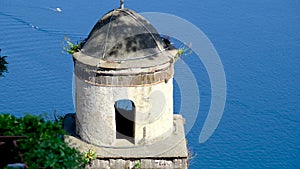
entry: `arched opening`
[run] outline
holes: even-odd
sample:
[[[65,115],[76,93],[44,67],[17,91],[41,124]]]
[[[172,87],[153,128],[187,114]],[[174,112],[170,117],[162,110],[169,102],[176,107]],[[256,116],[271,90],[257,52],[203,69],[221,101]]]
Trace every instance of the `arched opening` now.
[[[115,108],[115,112],[116,132],[116,138],[119,139],[126,139],[131,142],[133,142],[134,138],[134,134],[135,118],[135,114],[136,112],[134,103],[130,100],[126,99],[124,100],[120,100],[116,101],[114,106]]]

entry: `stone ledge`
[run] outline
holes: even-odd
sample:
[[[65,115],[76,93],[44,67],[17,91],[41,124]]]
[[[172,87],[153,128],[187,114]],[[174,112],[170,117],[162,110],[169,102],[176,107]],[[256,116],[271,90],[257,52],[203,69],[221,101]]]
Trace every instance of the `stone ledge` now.
[[[132,69],[128,70],[110,70],[104,71],[98,70],[94,67],[83,64],[79,61],[75,61],[74,73],[78,78],[87,83],[99,86],[117,86],[121,87],[128,86],[133,86],[150,85],[159,83],[167,81],[173,77],[174,71],[174,64],[167,64],[162,67],[157,66],[156,68],[149,68],[140,73],[141,69],[135,70]]]
[[[188,158],[188,153],[186,145],[186,141],[184,131],[184,120],[181,115],[174,115],[174,125],[175,129],[171,136],[163,140],[150,145],[142,146],[120,147],[110,147],[98,146],[91,144],[85,142],[76,137],[72,136],[65,136],[65,141],[69,146],[77,149],[83,153],[88,151],[89,149],[93,149],[96,153],[98,158],[109,159],[132,159],[155,158]]]

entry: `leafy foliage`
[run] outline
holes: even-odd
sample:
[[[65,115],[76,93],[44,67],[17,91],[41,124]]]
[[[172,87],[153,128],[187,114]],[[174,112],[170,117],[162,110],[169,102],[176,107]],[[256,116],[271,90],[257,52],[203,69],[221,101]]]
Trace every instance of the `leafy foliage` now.
[[[141,167],[141,162],[139,161],[137,161],[134,167],[137,169],[140,169]]]
[[[5,60],[7,56],[1,56],[0,54],[0,77],[3,76],[4,73],[7,73],[7,69],[6,64],[7,64],[9,63]],[[1,50],[0,48],[0,52],[1,54]]]
[[[84,155],[84,161],[87,165],[87,163],[91,163],[91,161],[96,159],[96,154],[94,150],[93,149],[89,149],[88,152],[87,151]]]
[[[65,36],[65,40],[66,44],[63,49],[65,49],[63,50],[69,53],[69,54],[73,54],[80,51],[84,43],[84,41],[80,40],[82,41],[78,42],[75,44],[71,42],[70,38],[66,37]]]
[[[17,118],[11,115],[7,114],[0,114],[0,135],[9,136],[25,136],[28,138],[19,140],[18,143],[20,149],[23,155],[24,160],[29,167],[30,168],[37,168],[41,167],[46,168],[84,168],[85,163],[84,162],[83,155],[76,150],[69,147],[67,145],[62,138],[65,133],[61,127],[61,122],[56,122],[46,121],[40,116],[25,115],[25,116],[21,118]]]
[[[188,47],[186,44],[187,43],[185,43],[181,45],[178,50],[178,55],[181,56],[185,55],[190,54],[192,53],[191,46],[192,48],[192,43],[190,43]]]
[[[191,41],[189,45],[188,45],[185,43],[183,43],[179,41],[174,38],[173,38],[169,36],[163,35],[161,36],[163,43],[164,41],[165,49],[169,50],[176,49],[177,49],[177,55],[175,56],[175,60],[176,62],[179,58],[180,56],[183,59],[184,56],[194,53],[193,52],[191,48],[192,47],[192,43]],[[177,46],[178,45],[180,46]]]

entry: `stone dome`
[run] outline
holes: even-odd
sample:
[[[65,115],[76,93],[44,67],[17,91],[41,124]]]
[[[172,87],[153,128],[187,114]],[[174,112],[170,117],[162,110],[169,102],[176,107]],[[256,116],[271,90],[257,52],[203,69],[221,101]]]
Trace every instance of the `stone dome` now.
[[[96,23],[85,42],[81,51],[74,54],[74,58],[85,64],[102,68],[121,69],[140,67],[138,68],[154,67],[158,65],[166,64],[168,62],[172,62],[177,52],[174,50],[165,50],[167,49],[166,45],[156,30],[149,21],[147,21],[144,17],[129,9],[114,9],[106,14]]]

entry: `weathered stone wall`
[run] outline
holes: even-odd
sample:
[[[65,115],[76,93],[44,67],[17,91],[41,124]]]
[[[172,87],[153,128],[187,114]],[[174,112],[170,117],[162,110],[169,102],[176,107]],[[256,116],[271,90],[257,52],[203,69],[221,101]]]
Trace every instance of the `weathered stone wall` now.
[[[119,159],[97,159],[92,161],[91,164],[86,166],[86,169],[136,169],[140,168],[141,169],[187,169],[188,167],[188,161],[185,157],[181,159],[145,159],[137,160],[131,159],[133,160]]]
[[[136,109],[135,122],[135,129],[134,133],[135,144],[145,145],[146,144],[150,144],[154,141],[160,140],[165,138],[172,134],[173,126],[173,83],[172,78],[168,81],[156,84],[144,86],[121,87],[113,86],[97,86],[84,81],[75,76],[76,88],[76,128],[77,133],[81,138],[83,140],[96,145],[105,146],[113,146],[116,142],[115,108],[114,107],[115,102],[119,100],[128,99],[134,103]]]

